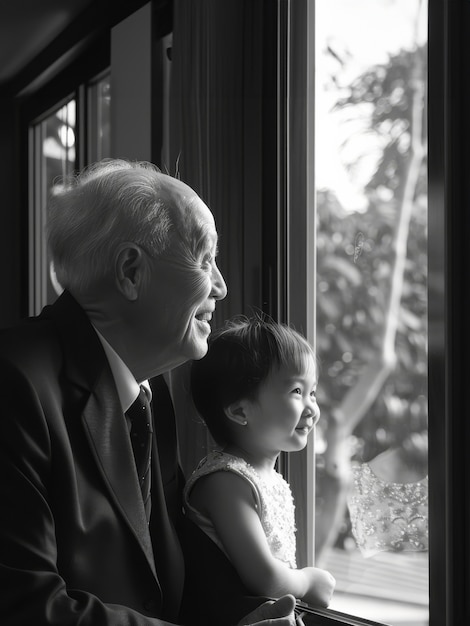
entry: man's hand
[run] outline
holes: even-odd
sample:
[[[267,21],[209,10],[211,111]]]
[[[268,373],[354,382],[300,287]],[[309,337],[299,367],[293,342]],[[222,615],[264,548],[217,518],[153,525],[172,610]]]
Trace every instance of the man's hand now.
[[[273,602],[270,601],[263,604],[249,614],[240,622],[238,626],[295,626],[299,626],[303,622],[296,621],[296,617],[294,613],[294,609],[296,601],[293,595],[286,595]]]

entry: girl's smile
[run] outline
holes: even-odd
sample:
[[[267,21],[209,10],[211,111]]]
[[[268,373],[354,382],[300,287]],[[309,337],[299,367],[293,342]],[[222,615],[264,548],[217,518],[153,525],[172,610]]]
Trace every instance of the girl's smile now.
[[[308,358],[303,372],[296,373],[286,366],[273,370],[260,386],[254,399],[240,401],[240,407],[247,424],[237,432],[240,439],[239,445],[249,452],[251,458],[275,459],[281,451],[298,451],[305,447],[309,435],[320,416],[320,412],[315,395],[317,383],[317,372],[313,359]]]

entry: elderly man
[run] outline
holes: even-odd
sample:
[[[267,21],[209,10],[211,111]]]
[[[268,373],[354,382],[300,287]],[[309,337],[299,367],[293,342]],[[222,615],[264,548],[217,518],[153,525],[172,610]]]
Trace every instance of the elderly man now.
[[[211,320],[217,301],[225,297],[227,288],[215,262],[217,237],[213,215],[192,189],[148,164],[109,160],[95,165],[52,196],[47,236],[57,277],[65,291],[52,306],[19,327],[0,334],[0,501],[0,622],[3,626],[20,625],[154,626],[178,620],[185,565],[175,529],[181,509],[179,503],[181,480],[177,459],[171,401],[161,375],[189,359],[200,359],[206,352]],[[243,623],[293,624],[293,599],[289,596],[255,610]]]

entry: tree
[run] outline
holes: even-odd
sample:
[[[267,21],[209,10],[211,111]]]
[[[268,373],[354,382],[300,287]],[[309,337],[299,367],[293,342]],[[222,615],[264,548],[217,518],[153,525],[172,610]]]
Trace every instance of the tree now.
[[[318,240],[317,351],[326,362],[327,370],[322,372],[321,386],[324,395],[318,399],[323,409],[323,453],[318,455],[316,542],[318,560],[334,544],[344,523],[346,497],[349,484],[351,459],[356,455],[366,460],[403,438],[403,424],[416,414],[416,428],[421,428],[425,405],[422,401],[426,383],[426,208],[425,70],[426,48],[422,47],[412,51],[404,50],[390,57],[388,63],[370,68],[353,82],[347,95],[336,103],[336,111],[350,112],[352,121],[366,109],[367,129],[381,150],[375,169],[366,187],[369,206],[365,213],[346,213],[331,190],[324,190],[318,197]],[[357,140],[352,134],[344,145]],[[325,407],[332,407],[327,416]]]

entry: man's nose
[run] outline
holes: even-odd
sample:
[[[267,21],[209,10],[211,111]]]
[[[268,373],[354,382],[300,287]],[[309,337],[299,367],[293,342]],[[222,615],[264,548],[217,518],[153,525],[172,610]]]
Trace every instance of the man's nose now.
[[[211,294],[213,298],[217,300],[221,300],[225,298],[227,294],[227,287],[224,279],[218,267],[214,266],[212,274],[212,290]]]

